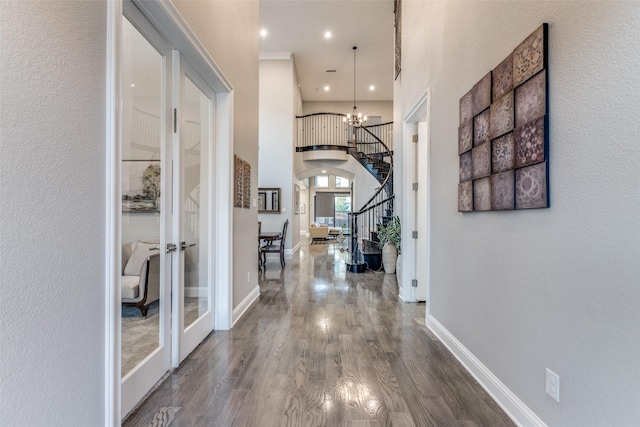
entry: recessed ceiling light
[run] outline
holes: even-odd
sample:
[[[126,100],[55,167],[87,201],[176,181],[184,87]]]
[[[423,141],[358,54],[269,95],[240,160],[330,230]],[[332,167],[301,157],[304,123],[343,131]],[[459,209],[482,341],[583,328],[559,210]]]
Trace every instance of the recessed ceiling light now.
[[[327,173],[327,170],[322,170],[323,175],[325,173]]]
[[[330,31],[326,31],[324,34],[324,38],[326,39],[330,39],[332,37],[332,33]]]
[[[135,84],[133,83],[132,82],[131,87],[135,87]]]
[[[261,29],[260,32],[260,36],[264,38],[265,37],[269,34],[268,33],[266,29]]]
[[[370,85],[369,88],[370,91],[374,91],[375,90],[375,86],[374,85]]]
[[[329,91],[330,89],[331,88],[327,85],[324,86],[324,91]]]

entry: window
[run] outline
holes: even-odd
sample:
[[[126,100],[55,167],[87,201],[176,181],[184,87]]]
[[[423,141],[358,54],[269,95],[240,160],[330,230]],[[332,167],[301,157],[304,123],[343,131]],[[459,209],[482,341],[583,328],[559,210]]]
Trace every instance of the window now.
[[[322,225],[327,225],[331,227],[339,227],[348,226],[348,214],[351,210],[351,197],[349,193],[318,192],[315,197],[315,221]]]
[[[337,176],[335,178],[335,187],[338,188],[349,188],[350,184],[350,180],[343,177]]]
[[[315,176],[315,187],[329,187],[329,179],[328,175],[317,175],[319,176]]]

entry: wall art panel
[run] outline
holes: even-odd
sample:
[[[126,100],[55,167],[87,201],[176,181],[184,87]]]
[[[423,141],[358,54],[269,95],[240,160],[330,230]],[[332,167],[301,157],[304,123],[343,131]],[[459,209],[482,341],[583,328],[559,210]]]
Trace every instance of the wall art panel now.
[[[493,70],[492,75],[493,80],[492,83],[492,101],[494,102],[513,89],[513,60],[512,62],[513,55],[509,55],[504,61]]]
[[[545,208],[549,206],[548,201],[547,178],[547,162],[537,164],[516,170],[516,209]]]
[[[473,211],[487,211],[491,210],[491,184],[490,177],[479,179],[473,181]]]
[[[459,154],[465,153],[471,149],[473,145],[473,121],[469,121],[460,127],[459,128]]]
[[[460,169],[459,167],[460,182],[469,181],[472,179],[472,152],[470,151],[460,156]]]
[[[549,164],[548,59],[548,24],[542,24],[493,69],[482,77],[459,101],[458,155],[459,159],[458,212],[544,208],[549,207]]]
[[[474,117],[473,124],[473,146],[476,147],[484,143],[489,141],[489,119],[490,113],[489,108],[481,113]]]
[[[515,165],[514,134],[511,132],[492,141],[492,173],[498,173],[514,169]]]
[[[529,122],[545,115],[546,111],[546,72],[542,71],[515,90],[515,126],[519,127]]]
[[[473,117],[473,109],[472,94],[472,90],[471,90],[461,98],[459,102],[459,108],[460,124],[462,125],[470,121]]]
[[[467,181],[459,184],[458,191],[458,212],[469,212],[473,210],[473,202],[472,181]]]
[[[488,142],[477,147],[472,150],[472,175],[473,179],[481,178],[487,176],[491,174],[491,154],[490,143]]]
[[[515,166],[518,168],[533,164],[539,163],[545,160],[545,117],[540,118],[528,123],[521,127],[515,130],[514,134],[515,140]]]
[[[492,210],[513,210],[515,207],[514,184],[514,170],[510,170],[502,173],[491,175],[491,202]]]
[[[519,85],[546,67],[546,50],[547,24],[543,24],[513,51],[513,81],[514,87]]]
[[[491,77],[491,72],[490,72],[482,78],[479,82],[475,84],[472,90],[473,116],[475,116],[490,106],[492,100],[491,97],[492,82]]]
[[[504,134],[513,130],[514,126],[514,104],[513,99],[514,97],[513,90],[492,104],[490,108],[490,134],[491,138],[496,138]]]

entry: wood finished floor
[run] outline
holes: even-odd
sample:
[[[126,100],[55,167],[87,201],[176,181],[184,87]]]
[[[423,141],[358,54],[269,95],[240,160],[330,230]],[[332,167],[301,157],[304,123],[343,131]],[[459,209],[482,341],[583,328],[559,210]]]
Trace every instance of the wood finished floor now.
[[[125,422],[123,426],[350,426],[510,426],[515,425],[436,338],[423,325],[425,310],[424,304],[405,304],[397,300],[398,291],[395,275],[370,272],[362,274],[345,273],[344,255],[331,245],[309,245],[293,257],[282,272],[277,258],[268,258],[266,271],[260,279],[260,297],[231,331],[218,331],[209,336]]]

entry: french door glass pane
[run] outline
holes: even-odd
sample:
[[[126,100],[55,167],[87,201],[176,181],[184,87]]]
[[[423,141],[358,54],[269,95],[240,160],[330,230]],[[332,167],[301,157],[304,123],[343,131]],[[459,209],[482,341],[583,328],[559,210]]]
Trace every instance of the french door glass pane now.
[[[187,77],[185,81],[184,113],[185,118],[181,141],[181,156],[184,173],[182,218],[182,235],[185,242],[184,267],[184,327],[186,328],[201,316],[209,310],[210,301],[208,297],[209,287],[207,239],[208,227],[207,219],[208,199],[206,188],[208,173],[207,161],[210,118],[210,101],[194,83]]]
[[[162,56],[138,31],[127,19],[123,17],[123,47],[122,80],[123,84],[122,145],[122,268],[122,332],[121,336],[122,376],[126,375],[160,345],[160,315],[159,311],[160,285],[160,254],[158,248],[160,243],[161,211],[165,205],[160,189],[161,166],[162,110]]]

